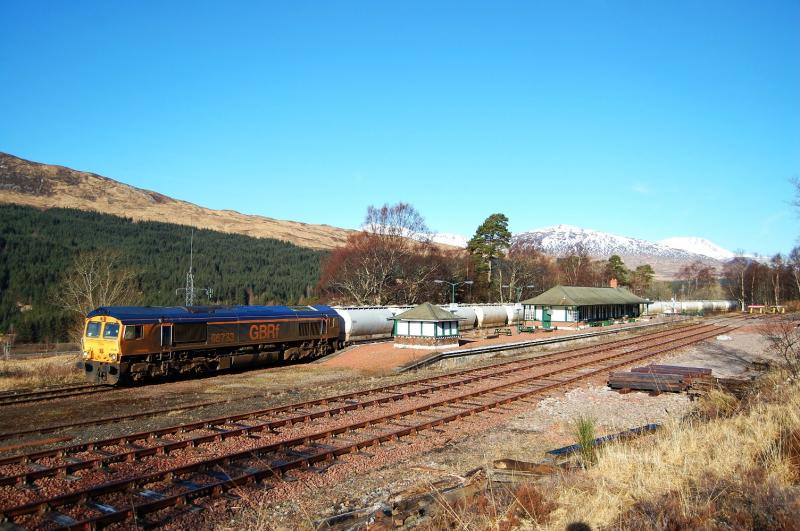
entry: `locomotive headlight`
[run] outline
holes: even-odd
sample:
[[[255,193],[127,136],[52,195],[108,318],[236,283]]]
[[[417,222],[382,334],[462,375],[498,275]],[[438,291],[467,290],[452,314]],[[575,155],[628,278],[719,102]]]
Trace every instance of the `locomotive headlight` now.
[[[116,353],[111,353],[110,356],[111,361],[115,362],[116,360],[117,362],[118,354]]]
[[[84,351],[83,350],[82,355],[84,359],[88,359],[90,355],[89,351]]]

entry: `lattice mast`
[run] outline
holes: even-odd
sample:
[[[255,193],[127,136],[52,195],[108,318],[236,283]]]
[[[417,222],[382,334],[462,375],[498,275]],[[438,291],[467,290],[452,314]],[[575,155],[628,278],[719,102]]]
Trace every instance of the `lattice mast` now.
[[[176,295],[181,291],[185,291],[185,306],[189,307],[194,305],[195,295],[196,291],[204,292],[209,299],[213,293],[213,288],[202,288],[196,289],[194,286],[193,263],[193,228],[192,230],[190,240],[190,265],[186,275],[186,280],[185,287],[176,289]]]

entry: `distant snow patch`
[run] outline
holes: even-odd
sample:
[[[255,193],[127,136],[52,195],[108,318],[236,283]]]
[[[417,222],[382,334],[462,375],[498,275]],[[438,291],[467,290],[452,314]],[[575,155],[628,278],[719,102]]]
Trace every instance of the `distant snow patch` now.
[[[699,237],[673,237],[661,240],[658,243],[674,248],[724,261],[734,258],[734,253],[714,243],[707,239]]]

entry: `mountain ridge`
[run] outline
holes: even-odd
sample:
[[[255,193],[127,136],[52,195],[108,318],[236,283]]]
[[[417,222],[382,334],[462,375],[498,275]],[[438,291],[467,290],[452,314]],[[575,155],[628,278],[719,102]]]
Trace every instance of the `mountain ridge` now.
[[[72,208],[99,212],[142,221],[161,221],[230,233],[282,240],[310,249],[327,250],[342,245],[353,231],[328,225],[310,224],[241,213],[233,210],[214,210],[149,190],[132,186],[98,174],[71,169],[63,166],[34,162],[0,151],[0,203],[25,205],[40,208]]]
[[[675,278],[683,266],[698,261],[706,265],[720,269],[723,264],[723,260],[656,242],[612,234],[596,230],[561,224],[541,228],[516,234],[514,238],[527,240],[541,248],[545,253],[557,256],[564,256],[582,251],[597,259],[606,259],[612,255],[619,255],[629,268],[649,263],[655,269],[659,278]]]
[[[0,203],[25,205],[40,208],[70,208],[104,213],[141,221],[160,221],[235,234],[286,241],[310,249],[329,250],[342,245],[354,231],[328,225],[312,224],[241,213],[234,210],[215,210],[164,195],[158,192],[132,186],[98,174],[31,161],[0,151]],[[534,242],[548,254],[560,256],[583,249],[595,259],[605,259],[614,254],[620,255],[630,268],[647,262],[655,268],[660,278],[674,278],[682,267],[696,261],[718,268],[734,254],[709,241],[696,237],[677,237],[655,242],[561,224],[515,234],[514,238],[525,238]],[[468,239],[460,234],[436,233],[432,239],[439,245],[464,248]]]

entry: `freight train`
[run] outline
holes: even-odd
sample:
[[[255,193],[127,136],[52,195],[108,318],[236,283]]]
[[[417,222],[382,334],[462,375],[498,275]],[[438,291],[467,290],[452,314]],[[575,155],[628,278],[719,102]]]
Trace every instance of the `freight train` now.
[[[387,339],[392,335],[392,317],[410,307],[406,306],[354,307],[315,306],[131,307],[108,307],[95,309],[86,318],[83,341],[83,361],[79,363],[88,380],[99,383],[139,382],[159,377],[202,373],[255,365],[311,360],[332,353],[346,345],[364,341]],[[513,325],[522,320],[522,306],[510,304],[477,304],[462,306],[445,307],[461,318],[460,329],[464,331]],[[732,311],[738,308],[736,301],[685,301],[676,303],[657,301],[649,304],[649,314],[696,311]]]
[[[138,382],[165,376],[194,374],[274,362],[313,359],[333,352],[341,346],[341,317],[330,306],[311,306],[151,307],[112,307],[98,308],[87,315],[82,341],[83,359],[79,364],[88,380],[100,383]]]
[[[139,382],[166,376],[189,375],[248,366],[310,360],[332,353],[345,345],[357,342],[390,338],[392,330],[392,317],[409,307],[356,307],[334,308],[322,305],[308,306],[228,306],[206,307],[101,307],[89,313],[86,318],[82,342],[83,360],[78,364],[89,381],[108,384]],[[451,308],[455,315],[462,318],[461,330],[517,323],[521,317],[521,308],[513,305],[474,305]]]

